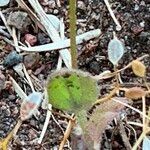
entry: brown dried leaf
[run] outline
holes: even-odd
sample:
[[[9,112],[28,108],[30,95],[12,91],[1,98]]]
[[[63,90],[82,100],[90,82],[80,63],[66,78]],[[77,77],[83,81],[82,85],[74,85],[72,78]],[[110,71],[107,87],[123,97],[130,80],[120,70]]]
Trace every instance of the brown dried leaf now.
[[[140,77],[144,77],[146,72],[146,68],[144,64],[138,60],[134,60],[133,62],[132,60],[131,66],[132,64],[132,69],[135,75],[139,76]]]
[[[133,88],[129,88],[125,93],[125,97],[132,99],[138,99],[142,97],[143,96],[145,96],[146,92],[147,91],[145,91],[140,87],[131,87]]]

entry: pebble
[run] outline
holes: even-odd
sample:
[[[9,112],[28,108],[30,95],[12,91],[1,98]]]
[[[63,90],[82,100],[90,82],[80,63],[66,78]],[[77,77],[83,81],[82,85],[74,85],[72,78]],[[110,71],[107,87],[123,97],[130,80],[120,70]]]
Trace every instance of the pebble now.
[[[25,41],[26,41],[32,46],[36,44],[37,40],[36,36],[35,36],[31,34],[26,34],[25,37]]]
[[[16,99],[16,96],[14,95],[10,95],[9,94],[8,99],[12,101]]]
[[[38,33],[38,37],[37,35],[39,44],[43,45],[49,43],[50,41],[50,39],[43,33]]]
[[[145,40],[150,39],[150,33],[148,32],[141,32],[139,36],[141,41],[147,41]]]
[[[55,9],[56,5],[55,0],[50,0],[48,3],[49,8],[53,9],[54,7]]]
[[[134,24],[131,28],[131,30],[136,36],[138,34],[144,30],[143,27],[139,26],[134,26]]]
[[[82,10],[85,11],[86,9],[85,3],[82,1],[78,1],[77,3],[77,7]]]
[[[78,29],[77,31],[77,35],[79,35],[83,33],[83,30],[82,29]]]
[[[9,67],[8,68],[16,65],[23,61],[23,57],[20,55],[15,51],[14,51],[10,53],[9,53],[5,59],[4,60],[3,64],[5,67]]]
[[[139,10],[139,5],[135,4],[134,10],[137,11]]]
[[[27,13],[22,11],[15,11],[17,12],[10,13],[7,20],[7,24],[16,28],[22,32],[26,31],[27,27],[28,26],[32,23],[31,22],[30,18],[29,18]]]
[[[5,85],[5,81],[6,81],[5,77],[0,71],[0,92],[3,88],[4,90]]]
[[[143,20],[141,23],[140,21],[140,26],[144,28],[145,24],[145,22]]]
[[[99,74],[100,70],[100,64],[96,61],[94,61],[90,63],[90,72],[92,72],[96,74]]]
[[[38,64],[40,59],[40,57],[39,53],[31,53],[27,55],[24,57],[24,64],[27,69],[31,69],[35,68]]]
[[[56,15],[59,13],[58,9],[54,9],[53,13]]]

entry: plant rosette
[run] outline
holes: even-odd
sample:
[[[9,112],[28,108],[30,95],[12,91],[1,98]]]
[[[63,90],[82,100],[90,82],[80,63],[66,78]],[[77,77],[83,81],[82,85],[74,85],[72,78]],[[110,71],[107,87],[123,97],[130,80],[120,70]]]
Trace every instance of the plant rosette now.
[[[88,110],[96,100],[98,96],[98,91],[97,81],[88,73],[84,72],[80,70],[76,70],[72,69],[73,70],[63,69],[59,70],[61,71],[56,71],[51,74],[48,79],[46,87],[49,103],[51,103],[53,107],[58,109],[74,113],[78,114],[77,113],[83,110]]]

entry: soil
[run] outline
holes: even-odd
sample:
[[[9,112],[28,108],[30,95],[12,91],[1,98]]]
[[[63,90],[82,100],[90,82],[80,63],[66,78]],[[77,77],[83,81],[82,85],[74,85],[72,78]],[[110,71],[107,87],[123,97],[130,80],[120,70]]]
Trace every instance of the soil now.
[[[78,46],[78,65],[79,69],[89,72],[93,75],[97,75],[106,70],[113,71],[113,66],[109,60],[108,61],[107,49],[109,41],[113,38],[113,31],[115,31],[118,38],[120,40],[125,44],[125,53],[119,62],[118,69],[123,67],[133,60],[146,54],[150,55],[150,51],[149,47],[150,43],[150,0],[109,0],[115,15],[123,28],[119,31],[116,31],[116,25],[112,19],[103,0],[77,0],[77,35],[93,29],[101,29],[102,35],[97,39],[93,39]],[[7,66],[3,65],[4,61],[14,49],[11,45],[6,43],[4,39],[5,35],[1,35],[0,46],[0,102],[0,138],[4,138],[13,128],[17,122],[19,115],[21,102],[20,98],[16,95],[9,79],[9,74],[14,78],[23,90],[25,90],[27,95],[31,92],[30,88],[18,74],[14,70],[11,65]],[[40,114],[37,119],[35,116],[26,121],[24,121],[15,138],[11,142],[9,146],[11,150],[47,150],[52,149],[57,150],[62,139],[63,135],[62,131],[56,122],[51,117],[48,128],[41,145],[34,143],[34,139],[40,136],[46,116],[46,111],[39,107]],[[39,81],[40,86],[42,87],[51,71],[56,69],[58,57],[59,56],[58,51],[53,51],[49,52],[43,52],[36,54],[26,53],[22,53],[23,58],[23,62],[27,68],[28,72],[34,75]],[[127,150],[121,138],[119,127],[113,121],[104,132],[102,143],[102,150],[117,150],[121,149]],[[39,0],[46,13],[52,14],[58,17],[63,17],[65,25],[65,33],[67,37],[69,29],[68,7],[68,0],[60,1],[61,7],[59,8],[54,0]],[[25,44],[24,39],[26,34],[33,34],[37,39],[36,45],[40,45],[51,42],[48,36],[40,30],[37,31],[33,29],[33,23],[21,32],[21,41]],[[143,85],[142,80],[134,75],[131,68],[121,72],[121,78],[124,84],[130,87],[131,86]],[[100,91],[100,97],[108,93],[110,89],[108,86],[114,84],[114,78],[99,81]],[[124,112],[125,118],[129,121],[142,122],[140,115],[136,113],[128,107]],[[61,115],[67,115],[57,110],[54,110],[54,116],[65,132],[68,120]],[[11,0],[8,6],[1,8],[6,17],[11,12],[17,9],[17,3],[13,0]],[[135,142],[135,134],[131,127],[126,127],[126,131],[129,136],[129,140],[132,146]],[[143,61],[147,69],[146,79],[149,84],[150,80],[150,60],[148,56]],[[139,109],[142,109],[142,104],[141,100],[133,101],[133,106]],[[142,131],[140,127],[133,126],[138,138]],[[147,108],[150,106],[149,102],[150,98],[146,98]],[[0,20],[0,26],[4,26],[2,20]],[[64,149],[69,149],[67,143]],[[6,37],[11,40],[11,37]]]

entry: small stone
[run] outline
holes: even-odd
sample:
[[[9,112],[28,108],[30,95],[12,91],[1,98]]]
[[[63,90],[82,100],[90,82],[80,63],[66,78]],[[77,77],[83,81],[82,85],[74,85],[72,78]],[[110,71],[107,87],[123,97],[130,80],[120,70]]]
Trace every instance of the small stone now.
[[[23,57],[20,55],[15,51],[14,51],[9,54],[8,55],[4,60],[3,64],[4,66],[9,68],[10,67],[14,66],[20,63],[21,61],[22,63]]]
[[[140,21],[140,26],[144,28],[145,24],[145,22],[143,20],[141,23]]]
[[[94,61],[90,63],[90,72],[92,72],[96,74],[99,74],[100,70],[100,66],[98,62],[96,61]]]
[[[52,9],[56,7],[56,5],[55,0],[50,0],[48,3],[49,8],[53,8]]]
[[[14,101],[16,98],[16,96],[14,95],[10,95],[8,96],[9,100]]]
[[[24,57],[24,64],[27,69],[32,69],[36,67],[39,62],[40,58],[40,57],[39,53],[31,53],[33,54],[29,54]]]
[[[0,71],[0,92],[3,88],[4,90],[5,84],[5,80],[6,82],[5,77]]]
[[[85,3],[82,1],[78,1],[77,3],[77,7],[80,9],[85,11],[86,9]]]
[[[148,32],[141,32],[139,36],[141,41],[146,41],[150,39],[150,33]]]
[[[82,29],[78,29],[77,31],[77,35],[79,35],[83,33],[83,30]]]
[[[134,24],[131,28],[131,31],[136,35],[143,31],[144,29],[144,28],[140,26],[136,26]]]
[[[139,10],[139,5],[135,4],[134,10],[137,11]]]
[[[59,13],[58,9],[54,9],[53,13],[56,15]]]
[[[28,26],[32,23],[31,22],[30,18],[29,18],[27,13],[25,12],[19,11],[15,11],[17,12],[10,13],[10,15],[8,17],[7,21],[8,25],[12,26],[23,32],[24,31],[26,30],[27,26]]]
[[[43,45],[49,43],[50,41],[50,39],[43,33],[38,33],[38,40],[39,44]]]
[[[92,26],[91,24],[89,27],[90,30],[93,30],[94,28],[93,24]]]
[[[25,41],[26,41],[32,46],[36,44],[37,40],[36,36],[30,34],[26,34],[25,37]]]

